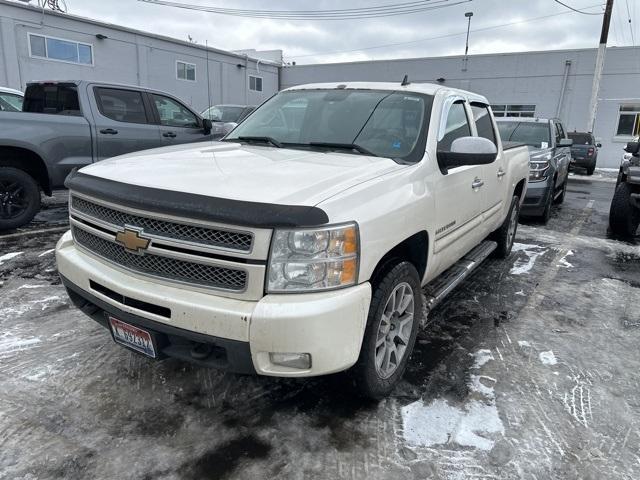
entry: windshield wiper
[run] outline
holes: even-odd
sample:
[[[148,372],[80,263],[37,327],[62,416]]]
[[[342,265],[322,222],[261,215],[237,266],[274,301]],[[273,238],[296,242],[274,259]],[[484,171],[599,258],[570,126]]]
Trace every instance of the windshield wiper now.
[[[282,143],[275,139],[271,137],[265,136],[240,136],[236,138],[238,140],[249,142],[260,142],[270,144],[278,148],[282,148],[283,147]],[[233,141],[235,139],[231,138],[227,141]]]
[[[370,156],[378,156],[364,147],[353,143],[342,143],[320,142],[310,142],[309,145],[311,146],[350,150],[354,150],[362,154]]]

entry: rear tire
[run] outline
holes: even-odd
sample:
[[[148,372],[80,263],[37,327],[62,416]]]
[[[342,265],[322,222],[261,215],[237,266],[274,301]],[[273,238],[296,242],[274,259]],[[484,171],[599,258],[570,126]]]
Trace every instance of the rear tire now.
[[[593,174],[594,172],[596,167],[595,164],[592,166],[590,166],[586,168],[586,172],[588,176],[594,175]]]
[[[365,333],[358,361],[351,371],[359,393],[367,398],[380,399],[389,395],[400,380],[413,350],[422,315],[422,299],[420,279],[416,269],[410,262],[402,261],[396,264],[390,264],[385,273],[383,272],[373,284],[373,293]]]
[[[520,200],[518,196],[513,196],[508,214],[501,227],[492,234],[491,238],[498,243],[496,250],[494,252],[494,257],[501,259],[505,259],[510,255],[516,235],[520,211]]]
[[[635,192],[629,183],[621,183],[617,188],[613,197],[610,210],[609,222],[611,231],[618,235],[629,237],[634,236],[640,224],[640,210],[634,207],[631,203],[630,195]]]
[[[0,231],[5,230],[14,229],[30,222],[40,209],[40,190],[36,181],[28,174],[22,170],[11,167],[0,167]]]

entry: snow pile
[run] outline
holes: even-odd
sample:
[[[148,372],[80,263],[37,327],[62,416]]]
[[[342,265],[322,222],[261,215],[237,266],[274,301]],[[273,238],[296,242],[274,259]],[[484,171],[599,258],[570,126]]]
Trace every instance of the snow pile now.
[[[0,265],[1,265],[7,261],[11,260],[16,257],[24,253],[22,252],[11,252],[13,253],[8,253],[0,256]]]
[[[553,352],[552,350],[548,351],[540,352],[539,357],[540,360],[543,364],[548,365],[555,365],[557,364],[557,360]]]
[[[452,443],[462,446],[471,447],[487,451],[493,448],[495,441],[493,437],[504,434],[504,427],[500,418],[495,401],[494,385],[497,381],[490,377],[475,375],[471,375],[469,387],[474,393],[474,398],[461,406],[450,405],[447,400],[437,399],[427,404],[422,401],[417,401],[406,406],[401,409],[404,427],[403,432],[405,441],[410,445],[427,447]],[[473,354],[476,360],[472,369],[476,370],[494,358],[490,350],[481,350]],[[486,386],[489,382],[493,386]],[[480,401],[476,397],[483,397]]]
[[[560,262],[556,265],[559,267],[567,268],[571,268],[574,266],[569,262],[567,261],[567,257],[570,256],[574,255],[574,251],[570,250],[558,261]]]
[[[526,259],[517,259],[510,271],[511,274],[516,275],[527,273],[533,268],[538,257],[544,254],[549,250],[539,245],[515,243],[513,245],[512,251],[517,252],[522,252],[526,255]]]

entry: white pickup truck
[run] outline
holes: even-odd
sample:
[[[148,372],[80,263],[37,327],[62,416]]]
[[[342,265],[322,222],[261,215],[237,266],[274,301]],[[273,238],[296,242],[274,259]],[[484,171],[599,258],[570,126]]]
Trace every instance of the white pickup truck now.
[[[73,303],[109,330],[115,342],[154,358],[169,356],[235,372],[286,377],[318,376],[349,369],[362,393],[375,399],[388,394],[402,377],[424,315],[491,253],[502,259],[510,254],[529,174],[529,155],[526,146],[503,145],[487,100],[482,96],[437,85],[404,83],[313,84],[286,89],[267,101],[221,141],[163,148],[118,157],[86,167],[69,175],[71,230],[60,239],[56,252],[59,272]]]

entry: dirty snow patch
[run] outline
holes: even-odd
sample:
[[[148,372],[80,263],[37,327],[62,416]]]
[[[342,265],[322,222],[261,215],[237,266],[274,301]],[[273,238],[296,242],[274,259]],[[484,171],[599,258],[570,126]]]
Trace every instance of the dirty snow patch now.
[[[4,333],[0,338],[0,357],[6,354],[30,348],[35,345],[42,341],[37,337],[31,338],[21,338],[16,336],[9,333]]]
[[[518,345],[521,347],[531,347],[531,346],[530,342],[526,341],[518,341]]]
[[[548,365],[555,365],[557,364],[557,360],[553,352],[552,350],[548,351],[540,352],[539,357],[540,360],[543,364]]]
[[[490,349],[481,349],[474,353],[473,355],[475,359],[475,364],[474,362],[473,368],[479,368],[486,364],[489,360],[494,360],[494,357]]]
[[[5,262],[11,260],[16,257],[23,254],[23,252],[11,252],[13,253],[8,253],[0,256],[0,265],[1,265]]]
[[[50,254],[54,252],[56,250],[54,249],[49,249],[51,250],[47,250],[38,255],[38,257],[42,257]]]
[[[558,267],[567,268],[571,268],[574,266],[569,262],[567,261],[567,257],[570,256],[574,255],[574,252],[570,249],[559,261],[557,265]]]
[[[539,245],[529,244],[514,243],[512,250],[515,252],[522,252],[527,256],[524,259],[518,258],[509,272],[514,275],[519,275],[527,273],[533,268],[537,259],[548,251],[548,249]]]

